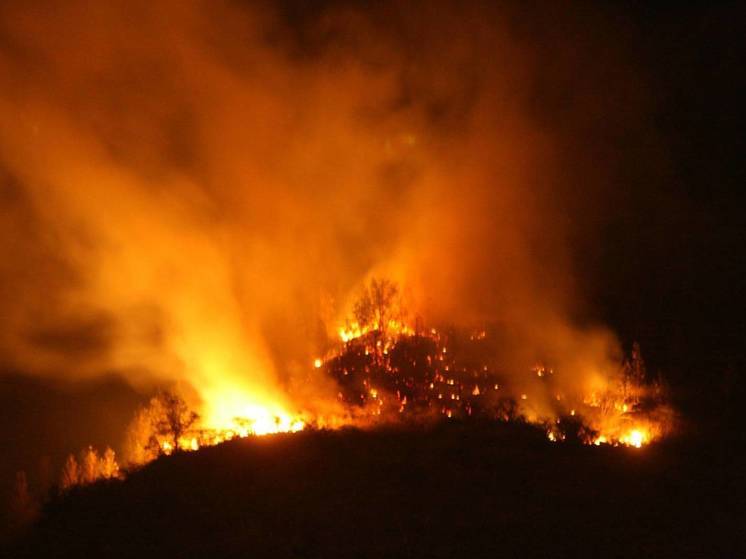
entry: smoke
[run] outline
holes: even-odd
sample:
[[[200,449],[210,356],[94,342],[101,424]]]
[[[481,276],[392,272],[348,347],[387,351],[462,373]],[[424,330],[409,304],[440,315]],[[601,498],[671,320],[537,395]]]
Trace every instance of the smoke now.
[[[544,36],[535,37],[516,7],[462,6],[457,3],[382,4],[373,9],[342,2],[307,7],[196,1],[4,3],[0,11],[0,228],[0,304],[4,310],[0,355],[7,366],[36,373],[78,378],[116,371],[135,385],[166,381],[178,382],[232,414],[242,403],[302,407],[324,390],[297,387],[364,281],[372,276],[389,276],[401,284],[410,312],[430,322],[494,321],[505,326],[505,368],[522,368],[539,358],[551,359],[575,378],[591,381],[618,353],[615,337],[603,329],[578,326],[575,317],[584,315],[583,299],[574,281],[570,241],[590,232],[575,213],[593,193],[568,179],[587,170],[586,156],[568,152],[562,138],[569,128],[545,117],[556,108],[564,124],[582,118],[596,122],[604,108],[593,104],[593,78],[563,105],[553,95],[555,84],[539,74],[549,66],[560,79],[583,67],[585,44],[571,36],[579,27],[566,15],[567,48],[549,65],[539,44],[556,36],[551,13],[540,18]]]

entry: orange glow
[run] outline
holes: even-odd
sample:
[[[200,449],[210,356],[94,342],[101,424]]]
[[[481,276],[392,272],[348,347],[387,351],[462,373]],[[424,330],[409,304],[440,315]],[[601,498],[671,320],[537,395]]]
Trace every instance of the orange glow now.
[[[355,321],[345,323],[347,324],[338,328],[337,332],[340,340],[345,343],[350,342],[374,331],[375,327],[373,324],[362,327]],[[415,334],[411,327],[396,320],[390,320],[386,323],[388,333],[395,337],[401,335],[407,336]]]
[[[145,395],[153,387],[174,388],[200,418],[185,432],[149,440],[152,417],[138,416],[132,464],[241,437],[297,432],[307,427],[376,424],[422,417],[459,420],[479,416],[494,421],[524,420],[548,429],[557,442],[574,429],[583,442],[641,447],[666,435],[669,407],[639,362],[622,364],[622,343],[607,327],[574,318],[593,315],[573,273],[573,239],[597,240],[598,212],[589,210],[605,199],[563,181],[590,166],[588,153],[568,148],[570,121],[553,131],[536,106],[536,53],[500,24],[471,27],[474,17],[440,19],[439,9],[399,8],[369,19],[364,10],[311,10],[324,18],[294,18],[264,2],[167,2],[165,7],[134,10],[143,24],[130,26],[126,1],[94,2],[55,2],[55,10],[39,10],[19,0],[1,12],[10,47],[0,48],[0,99],[0,182],[3,280],[0,354],[7,369],[80,380],[111,372]],[[305,57],[294,51],[308,38],[313,44]],[[398,34],[419,39],[403,49]],[[583,114],[581,130],[595,131]],[[608,114],[594,105],[589,115]],[[590,178],[607,175],[594,167]]]
[[[630,432],[619,440],[624,444],[628,444],[635,447],[640,448],[646,440],[646,436],[642,431],[635,429]]]
[[[612,437],[605,435],[600,435],[593,440],[593,444],[597,446],[604,444],[610,444],[614,446],[622,445],[640,448],[644,445],[650,442],[650,434],[642,428],[636,428],[624,433],[618,437]]]
[[[247,393],[242,393],[238,387],[228,387],[227,390],[208,394],[209,399],[205,403],[205,415],[201,422],[202,427],[220,433],[234,433],[234,436],[243,437],[250,435],[264,435],[283,432],[296,432],[303,429],[304,423],[302,419],[289,413],[279,405],[268,400],[263,402]]]
[[[447,418],[473,415],[475,402],[480,399],[480,409],[500,401],[513,403],[513,411],[506,419],[517,417],[536,425],[550,425],[546,436],[553,442],[566,440],[564,416],[581,426],[578,436],[586,444],[641,447],[661,437],[670,426],[667,405],[659,399],[651,414],[639,412],[639,402],[650,393],[650,388],[623,368],[602,374],[596,372],[588,375],[585,386],[565,385],[562,394],[552,390],[553,382],[564,380],[563,372],[541,365],[531,367],[535,381],[519,391],[508,382],[503,389],[498,383],[490,383],[494,378],[492,367],[478,363],[465,367],[459,363],[461,357],[448,351],[445,339],[433,329],[415,338],[412,328],[392,323],[391,328],[384,336],[369,331],[341,329],[344,345],[329,352],[323,362],[330,374],[337,374],[342,388],[348,383],[362,382],[367,387],[367,394],[340,394],[340,400],[354,404],[373,399],[378,403],[370,412],[379,422],[413,409],[424,402],[449,401],[450,407],[438,406],[441,414]],[[409,347],[413,344],[429,348],[424,363],[433,370],[420,380],[422,386],[418,388],[414,379],[400,378],[402,368],[410,365],[393,361],[392,351],[400,346]],[[477,335],[471,334],[468,339],[475,344],[483,343],[488,336],[481,331]],[[485,394],[473,380],[480,379],[496,391]],[[346,360],[342,372],[337,367],[340,359]],[[400,388],[387,390],[383,387],[393,383]],[[358,365],[348,359],[362,359]]]

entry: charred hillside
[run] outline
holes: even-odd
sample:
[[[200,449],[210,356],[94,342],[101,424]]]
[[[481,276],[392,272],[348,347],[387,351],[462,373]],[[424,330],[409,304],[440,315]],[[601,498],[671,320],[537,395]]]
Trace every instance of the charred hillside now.
[[[642,448],[550,444],[542,431],[524,424],[476,424],[472,421],[416,428],[322,431],[241,439],[193,452],[163,457],[121,480],[81,486],[47,504],[39,521],[14,545],[12,557],[211,557],[234,556],[269,557],[381,557],[588,556],[630,557],[735,556],[742,545],[743,518],[738,515],[740,488],[732,462],[726,470],[724,454],[674,441]]]

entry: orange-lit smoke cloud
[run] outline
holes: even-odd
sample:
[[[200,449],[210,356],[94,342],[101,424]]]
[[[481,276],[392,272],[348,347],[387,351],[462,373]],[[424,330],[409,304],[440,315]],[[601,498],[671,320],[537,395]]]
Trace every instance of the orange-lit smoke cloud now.
[[[180,380],[208,399],[217,392],[230,399],[306,407],[293,390],[363,281],[375,274],[399,280],[411,311],[432,322],[490,320],[506,325],[505,362],[509,369],[546,357],[588,376],[616,352],[614,337],[601,330],[579,330],[570,319],[581,300],[573,284],[567,241],[571,228],[563,195],[555,191],[558,155],[552,131],[538,125],[532,112],[535,54],[509,32],[505,16],[490,7],[487,14],[452,4],[382,5],[371,11],[345,4],[311,10],[232,2],[83,2],[3,3],[0,55],[0,170],[3,328],[0,332],[0,351],[6,365],[38,373],[84,376],[115,370],[135,383]]]

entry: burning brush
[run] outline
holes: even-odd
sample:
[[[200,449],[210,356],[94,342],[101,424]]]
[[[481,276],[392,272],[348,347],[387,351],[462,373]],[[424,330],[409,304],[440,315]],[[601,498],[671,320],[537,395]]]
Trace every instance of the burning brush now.
[[[561,372],[542,362],[517,375],[500,366],[494,342],[500,338],[500,329],[487,327],[471,331],[457,328],[440,329],[409,325],[403,320],[397,286],[388,280],[372,280],[356,303],[351,317],[338,331],[339,339],[326,354],[313,360],[313,374],[331,377],[338,388],[337,401],[344,413],[333,418],[288,413],[275,406],[250,405],[241,407],[245,414],[217,424],[196,415],[182,398],[170,392],[160,392],[137,414],[128,431],[128,464],[136,467],[173,452],[192,451],[236,438],[302,430],[308,425],[326,428],[348,425],[369,426],[394,422],[480,419],[525,422],[542,427],[550,441],[578,441],[586,444],[640,447],[666,435],[673,425],[673,414],[667,402],[665,386],[660,378],[649,378],[638,344],[634,344],[630,355],[617,369],[597,377],[587,390],[567,389],[567,382],[560,382]],[[61,484],[63,488],[123,475],[110,448],[101,457],[90,447],[77,462],[73,456],[68,459]]]
[[[492,341],[500,337],[499,328],[470,331],[454,328],[445,330],[414,328],[405,324],[394,309],[396,287],[389,282],[373,280],[354,307],[354,318],[339,330],[340,341],[323,359],[317,358],[313,365],[334,378],[339,387],[338,399],[346,407],[355,408],[379,422],[430,417],[461,418],[475,417],[504,421],[523,421],[544,427],[551,442],[575,439],[587,444],[639,447],[661,437],[673,427],[673,416],[662,380],[648,376],[638,343],[634,344],[630,355],[617,369],[595,377],[595,381],[586,391],[574,386],[570,391],[552,367],[540,363],[527,370],[523,378],[500,367]]]

